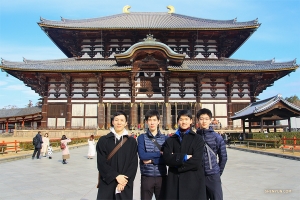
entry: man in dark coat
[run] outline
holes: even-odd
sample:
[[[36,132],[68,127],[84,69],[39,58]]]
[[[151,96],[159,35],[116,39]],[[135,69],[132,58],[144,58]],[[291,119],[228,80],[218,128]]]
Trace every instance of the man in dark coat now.
[[[97,153],[97,162],[98,170],[100,174],[98,182],[98,192],[97,199],[110,200],[115,199],[133,199],[133,184],[136,174],[138,165],[137,148],[137,142],[133,137],[129,137],[127,130],[124,128],[127,124],[127,117],[125,113],[119,110],[114,116],[112,122],[113,127],[111,128],[111,132],[106,135],[101,137],[98,142],[96,147]],[[114,154],[110,160],[106,160],[108,156],[112,151],[119,143],[123,143],[119,150]],[[124,143],[124,138],[128,139]]]
[[[202,165],[202,159],[204,146],[204,142],[202,138],[190,129],[192,122],[192,113],[188,110],[183,110],[178,113],[177,119],[179,127],[175,134],[170,137],[166,140],[163,153],[163,157],[165,161],[165,163],[169,166],[167,182],[166,199],[175,200],[175,199],[190,200],[202,200],[206,199],[205,181],[204,172]]]
[[[40,154],[42,146],[43,140],[42,142],[42,138],[41,131],[38,131],[38,132],[33,141],[34,141],[34,151],[32,157],[33,160],[35,156],[37,153],[37,157],[35,158],[40,159]]]

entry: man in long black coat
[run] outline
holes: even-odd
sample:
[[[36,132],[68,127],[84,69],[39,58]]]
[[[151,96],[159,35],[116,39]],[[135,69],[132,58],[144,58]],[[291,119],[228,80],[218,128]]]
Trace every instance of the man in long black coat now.
[[[179,127],[175,134],[167,139],[164,147],[163,156],[165,163],[169,166],[167,183],[166,198],[172,200],[176,199],[185,200],[202,200],[206,199],[205,179],[204,172],[202,165],[202,159],[204,147],[204,142],[202,138],[190,129],[192,122],[192,113],[188,110],[183,110],[178,113],[178,120]]]
[[[98,192],[97,199],[101,199],[105,200],[110,199],[118,199],[122,200],[127,199],[133,199],[133,184],[136,174],[138,165],[137,148],[137,144],[136,140],[132,137],[128,137],[128,133],[125,127],[127,124],[127,118],[125,113],[119,110],[115,115],[112,121],[113,127],[110,132],[106,136],[102,136],[99,140],[96,147],[97,153],[97,164],[100,175],[98,182]],[[119,150],[117,151],[111,159],[107,161],[107,158],[111,151],[121,142],[124,142]],[[128,139],[125,143],[124,140],[125,137]]]

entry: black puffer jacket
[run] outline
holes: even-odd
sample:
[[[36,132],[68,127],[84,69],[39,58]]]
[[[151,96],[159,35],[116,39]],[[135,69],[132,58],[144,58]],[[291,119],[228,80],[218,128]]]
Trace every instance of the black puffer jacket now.
[[[217,133],[210,127],[209,129],[199,129],[197,130],[197,134],[201,135],[208,146],[213,150],[214,154],[211,152],[206,148],[204,148],[203,163],[204,163],[205,175],[209,175],[218,174],[218,172],[221,176],[223,172],[227,161],[227,156],[226,145],[222,137]],[[210,167],[209,158],[208,154],[210,154],[211,162],[211,169]],[[219,162],[217,161],[217,157],[218,155]]]
[[[37,138],[37,142],[35,144],[35,148],[42,148],[42,142],[43,144],[42,137],[39,133],[35,136]]]

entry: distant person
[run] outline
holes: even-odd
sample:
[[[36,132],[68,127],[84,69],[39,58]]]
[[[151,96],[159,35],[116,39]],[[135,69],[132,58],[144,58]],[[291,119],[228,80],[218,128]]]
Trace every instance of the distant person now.
[[[88,153],[87,158],[89,159],[93,159],[94,155],[95,157],[96,150],[95,146],[94,135],[91,135],[89,139],[88,140]]]
[[[137,148],[137,144],[136,140],[132,137],[128,137],[128,132],[125,128],[127,125],[127,115],[122,111],[117,111],[113,117],[112,122],[112,126],[110,129],[110,133],[100,138],[96,146],[97,156],[97,165],[99,173],[98,184],[98,190],[97,199],[108,200],[121,199],[119,200],[128,199],[133,199],[133,184],[136,174],[138,165]]]
[[[227,133],[227,144],[229,148],[231,144],[231,134],[229,133]]]
[[[160,116],[158,110],[148,110],[145,115],[145,122],[148,126],[148,130],[145,134],[141,134],[138,138],[138,152],[140,160],[141,184],[141,200],[151,200],[154,193],[156,200],[165,200],[165,188],[167,173],[167,168],[162,156],[162,147],[164,144],[167,137],[163,134],[162,134],[158,128],[160,121]]]
[[[52,159],[53,151],[52,144],[50,143],[47,150],[48,150],[47,153],[49,159]]]
[[[177,121],[179,126],[174,135],[170,136],[166,141],[163,151],[163,156],[165,163],[169,166],[167,179],[166,198],[164,199],[181,200],[202,200],[206,199],[205,178],[204,174],[204,170],[202,166],[202,160],[204,148],[204,142],[202,137],[191,130],[191,126],[193,119],[191,111],[187,110],[183,110],[178,113]]]
[[[41,139],[43,140],[41,152],[42,152],[43,157],[46,157],[47,150],[49,145],[49,142],[48,133],[45,133],[44,137]]]
[[[35,157],[35,155],[37,155],[36,158],[39,159],[40,159],[40,154],[42,146],[43,141],[42,140],[42,135],[41,131],[38,131],[37,135],[33,138],[34,151],[32,157],[33,160]]]
[[[198,121],[201,127],[197,130],[197,134],[201,136],[204,140],[205,144],[205,148],[203,158],[203,163],[205,174],[205,179],[207,199],[214,200],[223,200],[223,194],[221,184],[221,180],[220,176],[221,176],[224,170],[227,159],[226,145],[223,139],[219,134],[214,131],[212,127],[209,126],[212,118],[212,114],[209,109],[203,108],[198,111],[196,115]]]
[[[70,154],[69,149],[67,144],[72,141],[70,140],[72,139],[67,138],[66,135],[63,135],[61,139],[61,143],[63,143],[65,147],[64,148],[63,150],[62,148],[62,157],[63,161],[62,162],[63,164],[67,164],[66,159],[70,159]]]

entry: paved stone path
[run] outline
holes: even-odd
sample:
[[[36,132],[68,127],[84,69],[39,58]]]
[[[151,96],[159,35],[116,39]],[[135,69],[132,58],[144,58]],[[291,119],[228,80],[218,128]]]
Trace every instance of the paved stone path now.
[[[66,165],[61,164],[61,152],[54,153],[52,161],[46,158],[38,160],[34,160],[27,158],[4,163],[0,163],[0,199],[19,200],[45,200],[49,199],[54,200],[92,200],[96,199],[97,191],[96,187],[97,177],[96,159],[88,160],[86,156],[88,150],[88,146],[84,146],[70,150],[71,154],[71,158]],[[228,149],[228,153],[229,159],[224,173],[222,176],[224,200],[259,200],[300,199],[300,162],[298,161],[230,149]],[[134,199],[140,199],[139,191],[140,175],[139,170],[135,180]]]

